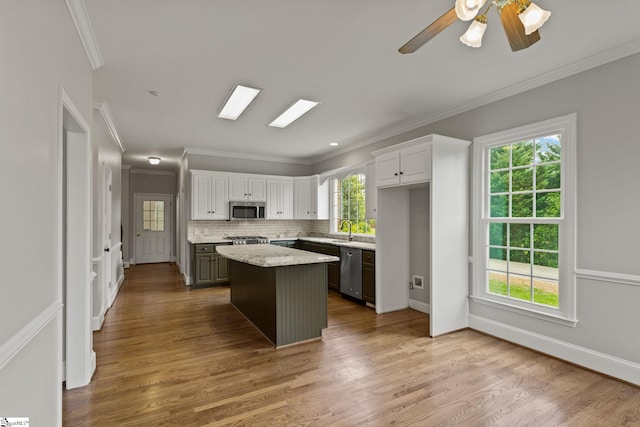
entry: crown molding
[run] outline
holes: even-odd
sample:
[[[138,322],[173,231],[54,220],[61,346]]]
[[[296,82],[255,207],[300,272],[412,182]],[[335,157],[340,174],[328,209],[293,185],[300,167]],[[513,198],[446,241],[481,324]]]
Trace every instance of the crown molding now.
[[[91,66],[94,71],[105,65],[98,46],[86,8],[84,0],[65,0],[72,19],[75,25]]]
[[[122,164],[121,167],[122,170],[129,170],[131,169],[131,165],[129,164]]]
[[[217,157],[229,158],[245,160],[252,160],[274,162],[307,165],[311,165],[311,161],[307,159],[296,159],[280,157],[267,156],[255,155],[243,153],[226,152],[206,149],[186,147],[184,153],[187,154],[203,155]]]
[[[93,101],[93,109],[98,110],[100,113],[114,141],[123,154],[125,149],[123,144],[118,133],[111,113],[107,103],[105,100],[95,99]]]
[[[366,137],[358,142],[353,137],[354,143],[349,145],[349,141],[338,141],[342,144],[346,143],[347,145],[329,153],[311,158],[312,165],[320,162],[357,149],[416,129],[501,100],[553,82],[626,57],[640,52],[640,40],[636,40],[599,53],[511,86],[484,96],[475,99],[456,107],[438,112],[402,126],[383,128],[373,137]]]

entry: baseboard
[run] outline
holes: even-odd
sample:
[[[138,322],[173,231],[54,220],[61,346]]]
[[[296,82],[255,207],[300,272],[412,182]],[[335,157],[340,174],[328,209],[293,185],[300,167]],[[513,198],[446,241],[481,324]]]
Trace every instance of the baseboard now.
[[[27,324],[11,337],[0,345],[0,371],[8,363],[33,339],[37,336],[39,332],[55,319],[62,309],[62,301],[55,301],[42,311]]]
[[[97,316],[93,316],[91,319],[91,325],[92,331],[96,331],[100,330],[102,325],[104,321],[104,314],[105,316],[104,310]]]
[[[90,361],[90,369],[89,382],[90,382],[95,372],[97,366],[96,355],[95,351],[92,350],[90,356],[91,360]]]
[[[121,286],[124,280],[124,274],[118,278],[118,280],[116,286],[115,286],[113,291],[109,297],[108,306],[106,307],[110,308],[113,304],[119,292]]]
[[[187,275],[183,273],[184,281],[185,281],[185,285],[187,286],[191,285],[191,280],[190,276]]]
[[[479,331],[558,358],[633,384],[640,386],[640,364],[619,358],[563,341],[474,315],[469,315],[469,327]]]
[[[415,300],[409,299],[409,307],[417,311],[424,312],[422,313],[430,314],[430,304],[422,302]]]
[[[128,261],[123,261],[123,268],[126,269],[130,268],[130,262]]]

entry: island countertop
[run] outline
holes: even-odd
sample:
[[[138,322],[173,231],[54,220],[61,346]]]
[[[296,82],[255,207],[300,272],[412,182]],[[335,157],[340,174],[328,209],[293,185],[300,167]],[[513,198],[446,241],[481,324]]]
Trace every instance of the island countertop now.
[[[296,249],[289,248],[266,244],[256,244],[254,245],[232,245],[218,246],[216,249],[220,255],[229,259],[261,267],[273,267],[331,262],[340,261],[339,257],[310,252]]]

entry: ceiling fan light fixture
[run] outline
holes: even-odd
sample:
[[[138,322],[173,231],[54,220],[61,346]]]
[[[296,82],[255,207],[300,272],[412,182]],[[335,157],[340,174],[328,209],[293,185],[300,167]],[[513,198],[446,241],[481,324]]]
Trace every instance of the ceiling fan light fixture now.
[[[476,17],[479,11],[483,6],[486,2],[486,0],[456,0],[455,5],[455,12],[459,19],[465,21],[469,21]]]
[[[302,99],[299,99],[269,124],[270,127],[284,128],[288,126],[293,122],[298,119],[319,104],[319,102]]]
[[[520,20],[524,26],[526,35],[529,35],[537,30],[549,19],[551,12],[542,9],[535,4],[528,1],[524,1],[519,10],[518,15]]]
[[[464,44],[471,47],[478,48],[481,46],[483,36],[486,30],[487,26],[487,20],[486,15],[480,15],[473,21],[466,32],[460,37],[460,41]]]
[[[236,85],[225,101],[218,115],[218,118],[232,120],[236,120],[244,111],[261,91],[261,89],[258,89],[240,85]]]

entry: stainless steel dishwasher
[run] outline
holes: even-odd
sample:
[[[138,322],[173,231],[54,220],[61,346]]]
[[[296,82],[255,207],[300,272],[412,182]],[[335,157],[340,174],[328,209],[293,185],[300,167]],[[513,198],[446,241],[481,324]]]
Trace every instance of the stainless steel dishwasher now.
[[[362,253],[361,249],[345,247],[341,247],[340,260],[341,269],[340,270],[340,291],[344,294],[358,299],[362,299]]]

